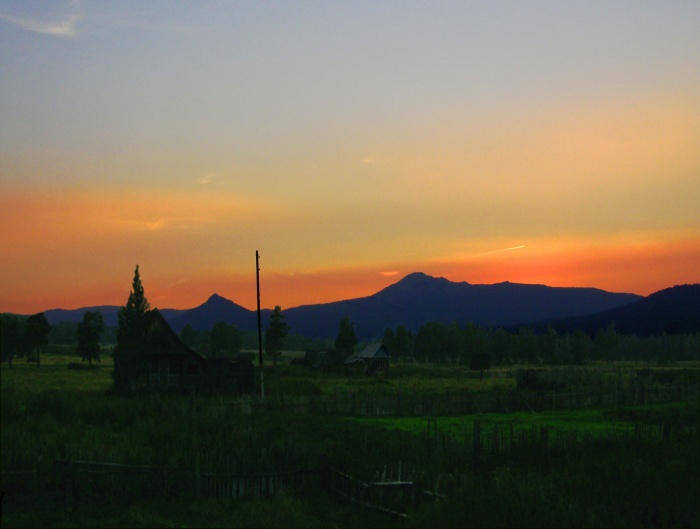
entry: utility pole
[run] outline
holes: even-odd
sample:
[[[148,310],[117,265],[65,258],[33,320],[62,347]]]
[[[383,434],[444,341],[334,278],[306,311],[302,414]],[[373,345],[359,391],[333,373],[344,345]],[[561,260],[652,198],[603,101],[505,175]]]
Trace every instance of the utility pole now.
[[[264,399],[264,391],[263,368],[262,338],[261,320],[260,297],[260,283],[259,274],[260,270],[259,263],[259,254],[256,249],[256,274],[257,296],[257,317],[258,327],[259,349],[259,365],[261,381],[261,398]]]

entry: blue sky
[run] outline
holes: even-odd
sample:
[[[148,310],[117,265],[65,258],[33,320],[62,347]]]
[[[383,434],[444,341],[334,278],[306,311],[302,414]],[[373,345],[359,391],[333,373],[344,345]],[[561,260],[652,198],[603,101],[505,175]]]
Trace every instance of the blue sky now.
[[[210,289],[250,306],[249,255],[259,248],[270,270],[270,304],[294,305],[368,293],[415,269],[470,282],[514,281],[589,286],[646,293],[677,282],[698,281],[688,264],[698,256],[700,184],[700,2],[568,2],[192,2],[0,1],[0,192],[5,196],[0,221],[19,228],[2,243],[9,251],[0,260],[3,292],[0,309],[38,310],[48,304],[74,305],[96,300],[119,303],[136,261],[163,306],[191,306]],[[78,280],[87,283],[82,295],[71,290]],[[656,278],[643,273],[651,267],[662,271]]]

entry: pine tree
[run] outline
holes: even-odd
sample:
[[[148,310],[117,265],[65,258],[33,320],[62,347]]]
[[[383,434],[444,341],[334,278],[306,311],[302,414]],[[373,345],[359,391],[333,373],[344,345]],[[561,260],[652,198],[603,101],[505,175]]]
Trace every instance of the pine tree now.
[[[116,390],[123,391],[134,389],[138,384],[140,379],[146,378],[148,368],[148,359],[144,341],[146,317],[150,310],[150,305],[145,296],[137,263],[132,286],[132,290],[125,306],[120,309],[118,316],[117,343],[114,352],[114,370],[113,374]]]

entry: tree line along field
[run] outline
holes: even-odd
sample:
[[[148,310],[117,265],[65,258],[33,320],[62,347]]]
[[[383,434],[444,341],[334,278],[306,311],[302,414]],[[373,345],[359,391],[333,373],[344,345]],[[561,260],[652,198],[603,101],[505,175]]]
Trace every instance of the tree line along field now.
[[[388,373],[368,377],[315,370],[288,363],[300,353],[283,353],[276,368],[264,367],[265,398],[153,392],[125,398],[113,392],[111,357],[107,353],[93,369],[79,369],[74,355],[44,354],[41,367],[21,361],[0,368],[1,386],[3,526],[329,526],[351,527],[468,526],[698,526],[699,469],[698,442],[699,363],[593,362],[586,365],[538,367],[542,388],[518,388],[519,365],[491,368],[482,376],[466,366],[424,363],[394,363]],[[410,503],[401,505],[407,519],[357,505],[335,493],[319,468],[331,468],[364,484],[399,477],[416,483]],[[287,476],[309,470],[305,482],[288,483],[272,494],[244,494],[242,498],[229,497],[218,473],[224,468],[231,476]],[[64,463],[68,461],[88,461],[157,469],[157,480],[138,471],[109,475],[81,473],[71,485],[71,512],[67,511]]]

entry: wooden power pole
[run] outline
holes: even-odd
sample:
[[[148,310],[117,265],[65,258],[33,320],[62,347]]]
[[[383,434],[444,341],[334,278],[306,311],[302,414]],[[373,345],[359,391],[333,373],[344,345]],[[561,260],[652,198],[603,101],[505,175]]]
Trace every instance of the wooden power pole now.
[[[258,328],[259,350],[259,364],[261,380],[261,397],[264,399],[263,363],[262,342],[261,314],[260,301],[260,283],[259,274],[260,270],[259,263],[259,254],[256,249],[256,275],[257,297],[257,318]]]

